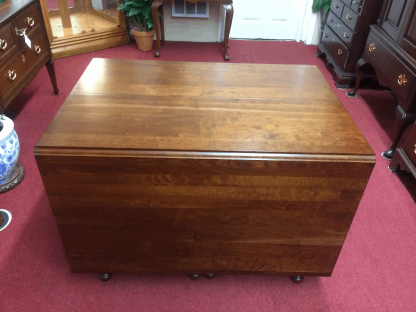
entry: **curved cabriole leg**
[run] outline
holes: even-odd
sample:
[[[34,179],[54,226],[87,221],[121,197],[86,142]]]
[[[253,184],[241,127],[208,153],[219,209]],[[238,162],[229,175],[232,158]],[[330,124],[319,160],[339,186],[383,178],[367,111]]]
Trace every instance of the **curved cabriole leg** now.
[[[292,281],[293,282],[297,284],[300,284],[303,280],[303,276],[290,276],[290,277]]]
[[[53,91],[55,95],[57,95],[59,94],[59,90],[57,86],[56,75],[55,76],[54,62],[52,58],[46,65],[50,79],[52,83],[54,89]]]
[[[193,280],[197,280],[198,279],[200,275],[198,274],[189,274],[189,277]]]
[[[399,174],[401,172],[402,166],[403,166],[401,156],[396,153],[393,157],[388,168],[391,172],[395,174]]]
[[[224,59],[227,61],[231,60],[230,59],[229,55],[228,57],[229,40],[230,31],[232,23],[233,15],[234,11],[232,1],[230,4],[224,5],[224,7],[226,10],[226,16],[224,38]]]
[[[165,41],[165,33],[164,26],[163,9],[163,3],[159,6],[158,11],[160,14],[159,18],[161,33],[161,45],[164,45]]]
[[[112,277],[111,273],[101,273],[100,272],[99,277],[102,282],[108,282],[111,278]]]
[[[156,34],[157,42],[157,49],[154,55],[154,57],[159,57],[160,55],[161,42],[159,24],[159,19],[157,13],[159,8],[162,3],[161,1],[154,0],[151,7],[152,17]]]
[[[368,63],[361,58],[357,63],[356,68],[356,83],[354,89],[349,91],[346,95],[351,98],[355,98],[357,97],[356,92],[358,91],[361,81],[363,72],[363,68],[362,67]]]
[[[209,279],[213,279],[215,276],[215,274],[205,274],[205,277]]]
[[[392,160],[394,153],[394,152],[401,137],[405,130],[416,118],[416,114],[409,114],[404,111],[401,107],[402,106],[398,105],[395,110],[396,124],[395,134],[394,139],[390,148],[386,151],[382,153],[382,157],[387,160]]]

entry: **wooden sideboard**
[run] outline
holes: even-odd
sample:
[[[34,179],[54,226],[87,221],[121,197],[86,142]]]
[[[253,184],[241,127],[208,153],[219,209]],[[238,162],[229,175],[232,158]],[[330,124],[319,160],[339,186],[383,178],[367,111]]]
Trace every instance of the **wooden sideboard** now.
[[[389,87],[393,92],[398,102],[395,113],[396,121],[396,129],[393,141],[391,147],[381,155],[386,159],[391,160],[397,145],[404,131],[416,118],[416,0],[385,0],[383,3],[383,8],[379,19],[377,25],[372,25],[362,58],[357,62],[357,80],[355,88],[346,94],[349,96],[355,97],[360,84],[364,65],[369,64],[376,70],[378,80],[381,85]]]
[[[398,147],[390,164],[389,168],[392,172],[397,173],[401,171],[409,171],[416,179],[416,122],[411,126],[409,134],[403,146],[404,147]]]
[[[361,58],[366,40],[370,29],[370,25],[375,23],[380,11],[381,3],[379,0],[333,0],[324,31],[322,35],[321,42],[318,46],[318,51],[317,56],[321,58],[325,56],[328,63],[333,66],[333,72],[335,83],[338,88],[348,88],[356,78],[355,69],[357,61]],[[372,77],[375,78],[373,73]]]
[[[31,82],[41,68],[46,64],[52,84],[54,93],[58,95],[59,91],[57,85],[52,55],[43,19],[39,0],[14,0],[10,8],[0,15],[0,113],[4,113],[6,108],[19,93],[23,89]],[[26,44],[23,34],[26,34],[31,42],[31,48]]]
[[[157,40],[157,49],[154,56],[159,58],[161,46],[164,44],[165,37],[163,17],[163,0],[154,0],[152,4],[152,14]],[[229,37],[233,16],[234,11],[233,6],[233,0],[208,0],[214,2],[223,2],[226,10],[226,17],[224,33],[224,60],[229,61],[230,59],[228,55],[229,41]],[[198,2],[204,0],[186,0],[193,3]],[[160,19],[157,15],[158,11],[160,15]]]

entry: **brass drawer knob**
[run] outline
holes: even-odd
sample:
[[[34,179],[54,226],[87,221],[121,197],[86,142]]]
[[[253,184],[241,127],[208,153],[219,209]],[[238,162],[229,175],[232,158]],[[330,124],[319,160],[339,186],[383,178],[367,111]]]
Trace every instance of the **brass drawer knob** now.
[[[405,74],[401,74],[403,75],[399,75],[398,80],[399,87],[400,85],[401,87],[406,85],[407,81],[406,76],[405,78]]]
[[[334,6],[337,10],[339,8],[339,4],[337,3],[335,3]]]
[[[353,5],[358,5],[358,2],[357,1],[353,1],[352,4]]]
[[[343,52],[340,48],[338,51],[339,56],[340,55],[344,54],[343,53]]]
[[[15,70],[12,71],[8,70],[8,76],[10,81],[14,81],[16,79],[17,75]]]
[[[329,35],[325,33],[323,34],[325,38],[329,37],[327,36]]]
[[[29,27],[33,27],[35,23],[34,19],[30,17],[27,17],[27,23]]]
[[[35,45],[34,48],[35,53],[38,55],[40,54],[41,50],[41,48],[37,45]]]
[[[4,50],[3,51],[7,48],[7,41],[4,39],[0,39],[0,50]]]
[[[345,32],[344,35],[344,37],[348,39],[350,37],[348,33]]]
[[[375,43],[371,43],[369,46],[369,50],[372,54],[373,53],[376,51],[376,47]]]
[[[352,15],[351,14],[347,14],[346,17],[348,20],[352,20]]]
[[[329,22],[333,22],[333,18],[331,17],[329,17]]]

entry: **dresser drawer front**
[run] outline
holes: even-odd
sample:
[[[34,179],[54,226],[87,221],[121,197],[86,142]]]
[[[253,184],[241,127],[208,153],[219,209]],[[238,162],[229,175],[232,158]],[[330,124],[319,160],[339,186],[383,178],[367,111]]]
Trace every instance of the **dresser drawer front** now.
[[[352,0],[342,0],[342,3],[343,1],[345,5],[350,6],[351,6]]]
[[[26,34],[29,35],[36,27],[42,23],[41,16],[37,5],[33,5],[18,16],[17,19],[19,29],[26,29]]]
[[[404,146],[404,150],[411,160],[414,166],[416,167],[416,123],[411,126],[411,128],[409,134],[407,138]]]
[[[340,17],[342,16],[342,12],[344,7],[344,3],[339,0],[332,0],[331,7],[331,11],[335,13],[338,17]]]
[[[351,7],[351,9],[355,11],[357,13],[361,13],[362,9],[364,5],[365,0],[353,0],[350,7]]]
[[[331,28],[346,45],[350,47],[352,46],[352,41],[354,33],[332,12],[330,12],[328,18],[327,23]]]
[[[341,20],[343,21],[345,25],[349,27],[352,31],[355,31],[356,26],[359,16],[359,15],[349,8],[350,7],[345,6],[343,12]]]
[[[11,26],[10,24],[0,30],[0,60],[4,58],[6,55],[8,51],[10,51],[15,44],[14,37],[12,31]]]
[[[323,33],[321,42],[322,42],[328,51],[337,63],[341,68],[345,68],[345,65],[349,55],[349,51],[348,49],[332,30],[326,25]]]
[[[39,60],[41,59],[44,54],[47,54],[47,47],[45,41],[47,40],[44,35],[40,35],[33,39],[32,42],[32,48],[25,51],[26,59],[27,57],[27,62],[30,66],[34,64]]]
[[[377,36],[370,32],[365,48],[364,53],[365,57],[377,71],[379,73],[383,74],[384,78],[389,82],[389,86],[396,95],[398,97],[405,101],[407,101],[414,91],[416,79],[414,74],[408,67],[403,64],[399,58],[392,53],[392,52]]]

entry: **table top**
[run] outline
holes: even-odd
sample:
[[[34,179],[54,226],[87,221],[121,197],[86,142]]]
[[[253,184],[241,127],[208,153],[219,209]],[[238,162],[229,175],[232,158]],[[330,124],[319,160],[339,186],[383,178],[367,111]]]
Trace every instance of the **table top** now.
[[[306,65],[288,65],[178,62],[123,60],[109,59],[93,59],[84,73],[36,145],[37,149],[84,149],[97,150],[209,152],[230,153],[267,153],[321,155],[353,155],[374,158],[374,153],[357,127],[317,67]]]
[[[4,21],[10,17],[14,14],[18,12],[23,8],[28,5],[38,0],[11,0],[11,6],[5,11],[1,10],[1,7],[0,10],[0,23]],[[8,4],[7,3],[7,2],[4,4],[0,4],[0,6]]]

